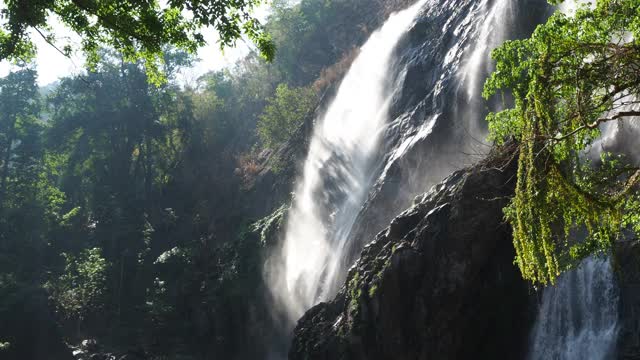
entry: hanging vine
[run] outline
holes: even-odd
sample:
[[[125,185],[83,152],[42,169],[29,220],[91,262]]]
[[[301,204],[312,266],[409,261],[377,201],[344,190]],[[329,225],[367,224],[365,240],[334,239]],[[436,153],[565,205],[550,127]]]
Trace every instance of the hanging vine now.
[[[492,56],[496,61],[496,70],[486,82],[483,95],[488,98],[498,93],[513,97],[514,107],[488,115],[490,139],[499,144],[515,138],[519,145],[517,184],[514,198],[505,211],[506,218],[513,228],[516,262],[524,278],[540,284],[553,283],[562,272],[575,266],[583,258],[595,253],[607,251],[623,232],[640,233],[640,209],[637,185],[640,173],[636,164],[622,154],[604,151],[593,144],[600,137],[602,124],[617,122],[620,127],[640,116],[637,108],[640,88],[640,0],[599,0],[594,7],[579,6],[574,17],[557,12],[545,24],[539,26],[529,39],[509,41],[493,51]]]

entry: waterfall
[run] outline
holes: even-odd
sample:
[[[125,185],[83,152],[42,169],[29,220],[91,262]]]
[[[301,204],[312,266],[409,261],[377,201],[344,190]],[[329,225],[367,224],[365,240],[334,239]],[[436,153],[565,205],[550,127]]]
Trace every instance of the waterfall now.
[[[265,264],[265,276],[279,321],[284,314],[286,331],[311,307],[332,297],[343,283],[351,257],[389,221],[388,217],[405,208],[413,197],[451,172],[468,164],[469,153],[483,155],[489,147],[482,141],[486,131],[483,122],[488,106],[480,96],[482,83],[494,66],[488,57],[490,50],[507,39],[528,36],[536,24],[544,20],[549,14],[546,2],[507,0],[445,0],[426,7],[427,0],[419,0],[409,8],[391,15],[385,24],[371,35],[348,71],[324,113],[316,119],[306,158],[294,189],[294,197],[288,214],[281,243]],[[557,286],[544,290],[542,303],[532,336],[530,359],[608,359],[613,352],[618,331],[617,316],[617,292],[609,260],[588,259],[576,270],[561,276]]]
[[[481,158],[490,148],[482,140],[486,134],[483,121],[487,108],[480,95],[482,83],[493,66],[487,55],[493,47],[520,32],[529,33],[530,29],[513,19],[517,14],[516,0],[457,0],[437,1],[419,0],[407,9],[392,14],[382,27],[373,33],[363,46],[326,109],[316,120],[310,141],[308,153],[294,188],[294,196],[284,229],[282,241],[266,261],[264,274],[274,306],[274,318],[288,329],[311,307],[334,296],[343,283],[350,263],[368,241],[397,213],[410,205],[412,199],[449,174]],[[526,15],[538,18],[545,5]]]
[[[350,248],[348,236],[360,210],[364,203],[375,175],[374,170],[381,136],[389,119],[389,109],[394,95],[404,79],[404,72],[393,57],[395,47],[411,26],[426,0],[420,0],[409,8],[391,15],[384,25],[372,35],[364,45],[339,87],[335,97],[324,114],[316,122],[301,176],[297,181],[293,203],[289,212],[282,249],[268,264],[267,275],[272,294],[281,303],[291,321],[295,321],[311,306],[334,295],[344,279],[345,266],[344,259]]]
[[[609,260],[600,258],[588,258],[576,269],[561,276],[556,286],[544,290],[542,302],[533,332],[530,360],[604,360],[613,358],[618,332],[618,291]]]

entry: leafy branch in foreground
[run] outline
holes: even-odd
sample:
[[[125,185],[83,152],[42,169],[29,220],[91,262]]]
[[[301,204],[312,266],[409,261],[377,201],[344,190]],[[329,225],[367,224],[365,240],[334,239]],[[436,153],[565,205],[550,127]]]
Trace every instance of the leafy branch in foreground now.
[[[514,96],[514,107],[488,115],[491,140],[499,144],[515,137],[520,146],[516,194],[511,204],[504,212],[513,229],[517,263],[525,279],[542,284],[554,283],[559,274],[579,263],[581,259],[594,253],[607,251],[625,230],[640,233],[640,198],[637,190],[640,177],[640,170],[622,155],[604,152],[595,161],[586,155],[601,134],[601,125],[616,121],[620,126],[640,115],[637,108],[640,91],[640,6],[639,0],[598,0],[594,7],[579,6],[573,18],[557,12],[528,39],[507,42],[491,53],[497,64],[496,70],[486,82],[483,95],[488,98],[499,93]]]
[[[168,0],[164,6],[159,1],[117,0],[31,0],[27,1],[5,0],[0,5],[0,59],[15,59],[28,60],[34,56],[36,51],[31,39],[31,34],[43,37],[45,41],[68,57],[74,49],[71,44],[60,44],[50,24],[53,19],[59,19],[61,23],[81,37],[81,46],[90,68],[95,68],[99,61],[99,49],[112,48],[124,55],[126,61],[143,60],[156,83],[163,81],[161,69],[162,61],[162,49],[169,46],[192,53],[206,44],[201,29],[209,27],[218,31],[220,47],[232,46],[244,35],[254,42],[263,56],[270,61],[276,52],[273,42],[260,23],[250,12],[264,0]]]

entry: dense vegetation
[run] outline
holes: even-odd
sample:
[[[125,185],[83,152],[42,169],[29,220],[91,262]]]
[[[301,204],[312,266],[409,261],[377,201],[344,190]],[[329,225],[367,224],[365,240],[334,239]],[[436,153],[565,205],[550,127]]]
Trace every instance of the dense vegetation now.
[[[158,48],[142,43],[120,43],[120,37],[131,38],[139,16],[156,2],[105,2],[86,2],[107,7],[105,20],[75,30],[86,35],[86,50],[95,51],[84,75],[65,79],[44,88],[37,87],[37,73],[28,61],[0,81],[0,323],[11,324],[14,305],[45,291],[68,343],[94,337],[115,348],[140,347],[153,355],[234,358],[256,358],[265,351],[258,340],[247,348],[246,339],[268,331],[268,313],[261,289],[261,257],[266,244],[250,234],[254,222],[267,214],[256,213],[256,194],[247,189],[247,178],[255,177],[265,167],[261,154],[286,142],[318,103],[319,95],[341,76],[359,45],[389,10],[390,2],[362,0],[303,1],[294,6],[284,1],[275,1],[266,28],[279,51],[271,63],[256,54],[251,54],[231,68],[207,74],[192,84],[177,84],[176,74],[196,60],[171,39],[164,38],[165,23],[151,40],[164,48],[158,66],[166,81],[157,82],[144,51],[159,56]],[[43,18],[21,19],[26,2],[7,2],[10,27],[0,32],[3,56],[21,57],[18,48],[28,48],[26,28],[42,25]],[[75,22],[72,12],[85,2],[29,2],[42,17],[50,5]],[[0,351],[10,351],[19,340],[12,328],[0,328]],[[110,29],[110,19],[125,10],[127,28]],[[257,2],[232,2],[238,9]],[[82,16],[92,18],[88,10],[81,11]],[[187,2],[169,2],[175,7]],[[178,45],[168,51],[165,45]]]
[[[500,91],[512,95],[515,100],[515,107],[489,115],[491,137],[500,144],[513,138],[519,142],[518,179],[516,195],[512,203],[506,210],[506,217],[513,227],[517,262],[525,278],[541,284],[553,283],[559,274],[577,264],[589,254],[608,251],[616,240],[640,233],[640,194],[637,189],[640,176],[638,165],[622,152],[602,151],[599,159],[593,159],[586,153],[601,151],[593,148],[595,140],[602,135],[602,124],[617,121],[620,128],[640,114],[636,107],[640,93],[640,2],[636,0],[598,0],[594,7],[580,6],[573,17],[557,12],[528,39],[507,42],[492,53],[498,67],[485,86],[484,95],[488,97]],[[627,148],[627,154],[638,149]]]

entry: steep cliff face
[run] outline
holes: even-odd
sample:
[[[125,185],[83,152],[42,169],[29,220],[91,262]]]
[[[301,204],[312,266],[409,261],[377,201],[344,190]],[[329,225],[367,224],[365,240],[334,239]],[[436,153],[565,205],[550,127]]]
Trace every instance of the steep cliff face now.
[[[426,194],[417,198],[415,205],[397,217],[365,248],[356,264],[351,268],[345,285],[333,301],[320,304],[310,310],[297,324],[289,359],[458,359],[481,358],[524,358],[527,336],[533,312],[529,286],[522,279],[513,262],[514,257],[509,226],[503,223],[502,210],[514,188],[514,163],[507,154],[501,154],[468,169],[456,172]]]

